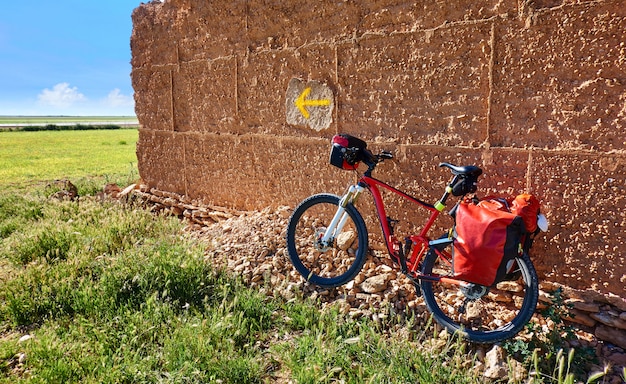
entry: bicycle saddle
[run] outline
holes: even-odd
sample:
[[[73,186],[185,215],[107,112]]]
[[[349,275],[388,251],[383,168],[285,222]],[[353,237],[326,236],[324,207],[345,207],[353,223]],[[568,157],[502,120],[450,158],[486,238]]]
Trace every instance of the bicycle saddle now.
[[[478,177],[482,173],[482,169],[476,166],[457,166],[447,163],[443,162],[438,165],[441,167],[446,167],[450,169],[454,175],[462,175]]]

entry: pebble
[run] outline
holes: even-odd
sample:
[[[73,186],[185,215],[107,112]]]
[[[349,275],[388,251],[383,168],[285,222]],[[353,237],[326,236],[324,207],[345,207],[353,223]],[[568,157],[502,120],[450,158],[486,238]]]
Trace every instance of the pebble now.
[[[22,343],[27,341],[33,338],[33,336],[29,334],[22,336],[18,341],[18,343]]]

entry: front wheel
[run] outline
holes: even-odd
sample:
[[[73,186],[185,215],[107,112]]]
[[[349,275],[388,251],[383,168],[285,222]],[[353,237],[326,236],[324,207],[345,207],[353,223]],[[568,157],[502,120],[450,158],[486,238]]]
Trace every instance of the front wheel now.
[[[528,254],[525,252],[515,260],[515,269],[506,275],[511,279],[499,283],[491,287],[487,287],[470,283],[466,283],[460,286],[451,284],[421,280],[421,287],[426,305],[436,321],[453,333],[458,332],[469,340],[480,343],[493,343],[511,338],[521,331],[531,318],[535,310],[538,298],[538,280],[536,272]],[[422,269],[422,274],[429,275],[452,276],[451,263],[431,250],[425,258]]]
[[[360,214],[352,204],[348,204],[343,212],[344,218],[340,220],[342,224],[335,227],[329,240],[323,244],[321,240],[338,211],[340,197],[328,194],[318,194],[305,199],[294,211],[289,221],[287,231],[287,247],[290,259],[297,271],[309,282],[325,287],[334,287],[345,284],[354,278],[365,264],[368,244],[368,237],[365,224]]]

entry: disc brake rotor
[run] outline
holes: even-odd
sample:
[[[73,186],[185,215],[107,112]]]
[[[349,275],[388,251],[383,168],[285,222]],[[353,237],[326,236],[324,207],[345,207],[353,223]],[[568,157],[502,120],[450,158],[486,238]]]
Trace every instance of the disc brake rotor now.
[[[315,249],[321,252],[325,252],[331,249],[332,247],[332,241],[327,242],[329,243],[323,243],[322,239],[326,231],[326,227],[320,227],[315,230],[314,237],[314,245]]]
[[[464,296],[471,301],[480,299],[482,297],[487,294],[489,290],[488,287],[476,284],[470,283],[462,284],[460,289]]]

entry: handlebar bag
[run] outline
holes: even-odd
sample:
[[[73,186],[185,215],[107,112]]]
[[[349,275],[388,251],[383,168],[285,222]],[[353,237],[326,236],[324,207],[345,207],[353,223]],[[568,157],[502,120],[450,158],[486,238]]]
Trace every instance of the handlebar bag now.
[[[346,134],[337,134],[332,139],[332,144],[329,163],[337,167],[346,170],[353,170],[357,168],[360,161],[363,161],[363,153],[367,146],[366,142],[356,137]]]
[[[455,219],[455,227],[456,235],[453,246],[453,265],[454,277],[461,280],[486,286],[491,286],[505,278],[507,263],[518,256],[520,251],[520,243],[525,232],[523,219],[515,214],[508,212],[508,207],[500,200],[484,200],[476,204],[471,201],[462,201],[457,208]]]

